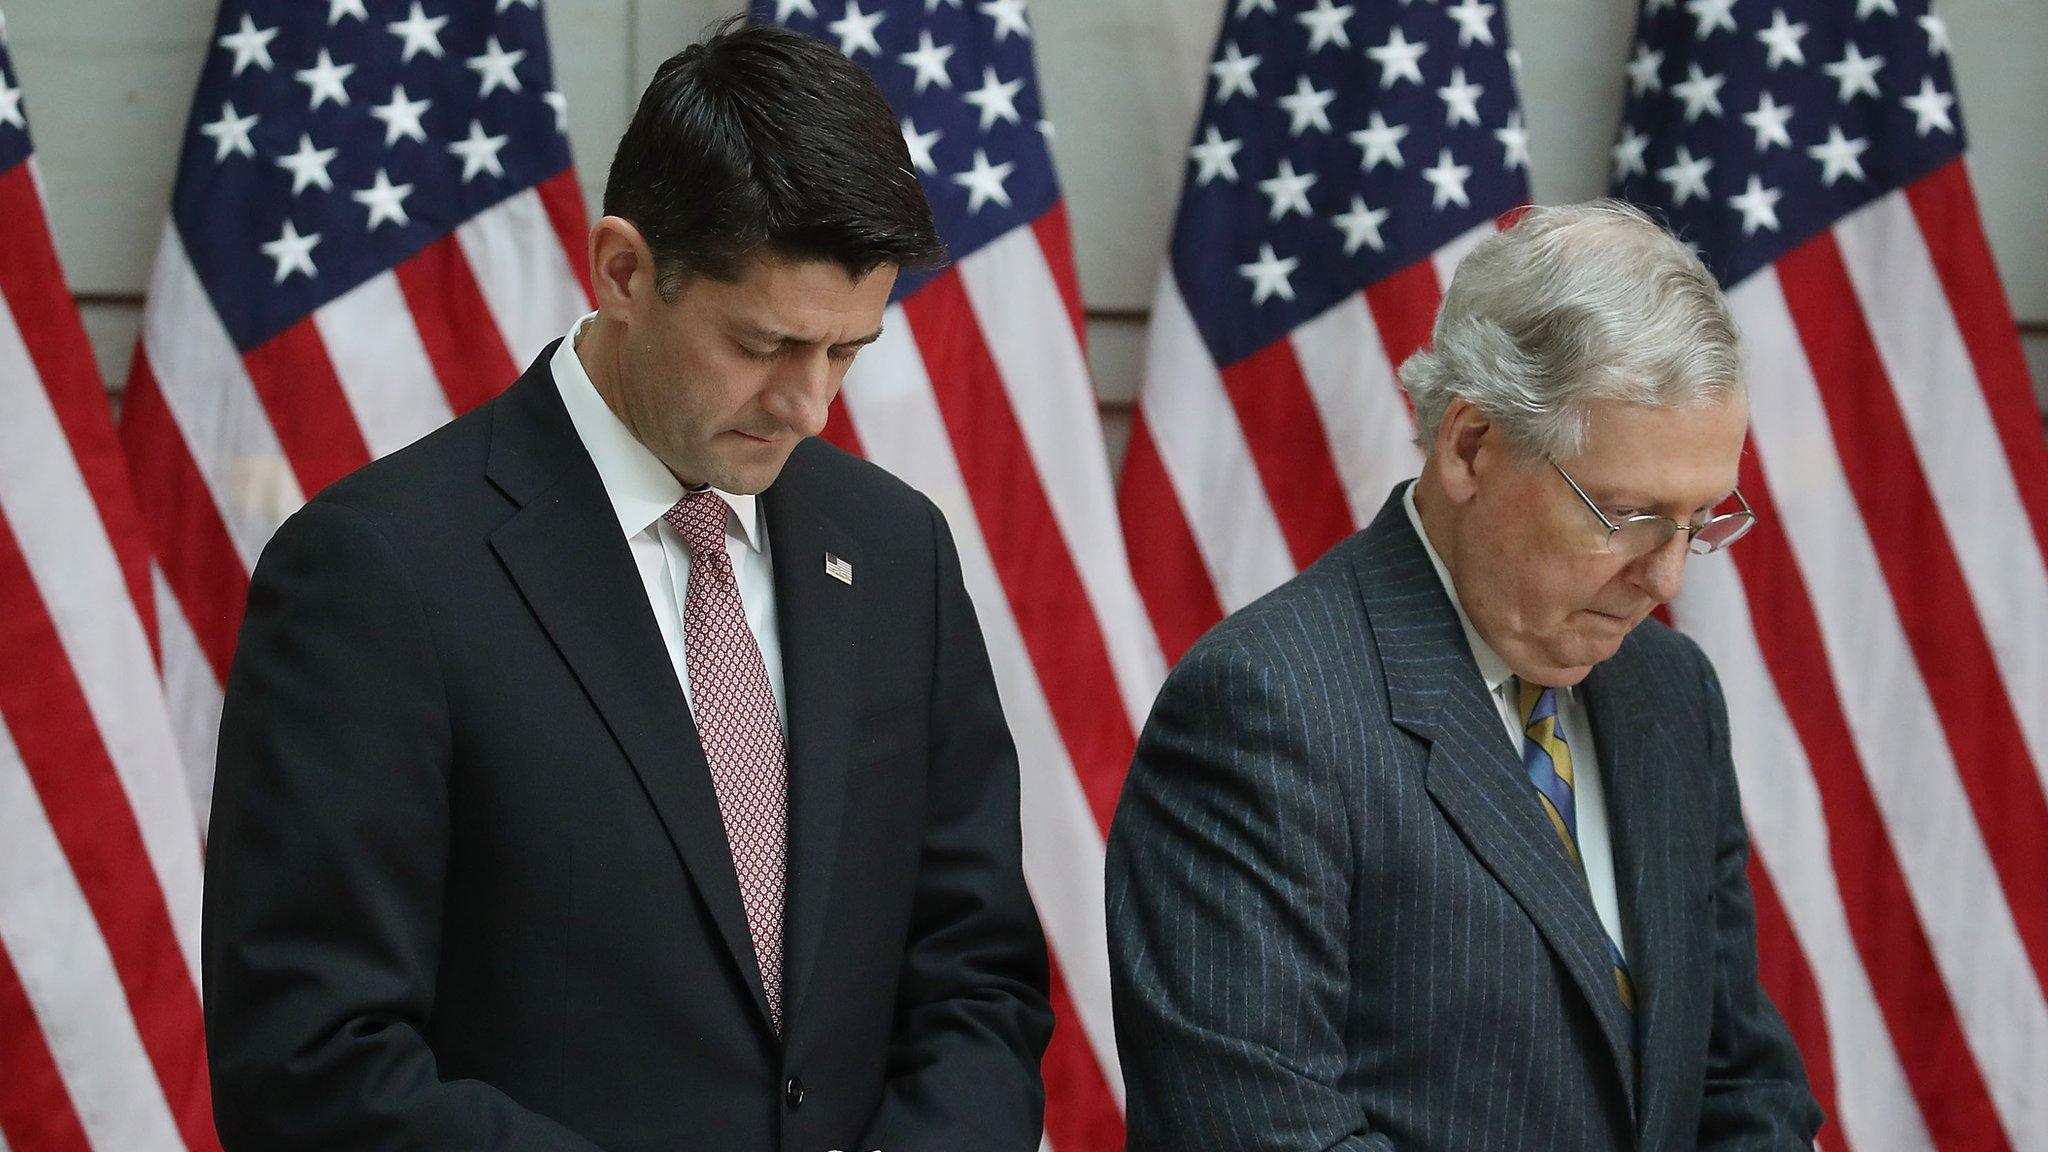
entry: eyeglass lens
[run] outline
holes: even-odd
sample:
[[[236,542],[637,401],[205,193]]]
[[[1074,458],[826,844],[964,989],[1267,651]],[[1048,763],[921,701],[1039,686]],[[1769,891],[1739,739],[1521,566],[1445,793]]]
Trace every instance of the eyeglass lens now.
[[[1625,521],[1611,537],[1610,550],[1618,554],[1632,557],[1643,555],[1663,547],[1678,530],[1676,522],[1662,517]],[[1699,527],[1688,542],[1689,550],[1695,554],[1707,554],[1727,546],[1743,535],[1755,523],[1752,516],[1737,512],[1716,516]]]

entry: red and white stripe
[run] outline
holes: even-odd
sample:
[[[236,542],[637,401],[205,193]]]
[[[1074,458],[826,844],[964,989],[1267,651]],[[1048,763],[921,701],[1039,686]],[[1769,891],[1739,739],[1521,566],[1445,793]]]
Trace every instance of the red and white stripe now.
[[[1440,296],[1459,260],[1497,227],[1490,223],[1472,229],[1425,259],[1348,297],[1250,357],[1219,369],[1201,339],[1170,269],[1163,275],[1152,315],[1144,382],[1129,442],[1120,496],[1122,519],[1139,586],[1166,656],[1174,660],[1215,621],[1288,579],[1338,541],[1370,522],[1394,484],[1415,474],[1420,465],[1413,415],[1397,377],[1398,364],[1427,343]]]
[[[1792,1023],[1812,1066],[1835,1085],[1836,1148],[2048,1149],[2048,851],[2048,603],[2047,522],[2039,496],[2048,484],[2048,452],[1962,164],[1957,162],[1848,216],[1731,292],[1749,363],[1753,439],[1742,482],[1764,522],[1732,555],[1734,572],[1699,562],[1673,616],[1717,658],[1747,762],[1739,764],[1758,853],[1786,902],[1788,938],[1764,936],[1766,959],[1798,949],[1813,960],[1820,1012]]]
[[[50,240],[31,160],[0,173],[0,638],[0,910],[0,1145],[19,1149],[218,1150],[210,1115],[198,989],[200,844],[152,652],[153,604],[143,534],[100,378]]]
[[[155,559],[153,600],[159,618],[163,680],[199,821],[205,823],[223,685],[254,562],[273,531],[314,492],[368,461],[404,446],[507,386],[535,353],[590,306],[583,264],[584,211],[572,171],[566,171],[473,217],[396,269],[366,281],[256,348],[238,352],[210,303],[174,226],[166,229],[148,292],[142,335],[131,372],[121,429],[148,523]]]
[[[1044,1065],[1048,1091],[1047,1146],[1075,1151],[1122,1147],[1122,1088],[1111,1022],[1102,887],[1104,836],[1139,729],[1163,675],[1163,662],[1128,571],[1082,341],[1082,325],[1063,210],[1057,207],[1030,229],[1020,228],[962,260],[889,310],[882,338],[855,362],[826,436],[882,465],[930,496],[946,514],[960,551],[964,578],[977,608],[1022,769],[1025,864],[1053,953],[1058,1027]]]

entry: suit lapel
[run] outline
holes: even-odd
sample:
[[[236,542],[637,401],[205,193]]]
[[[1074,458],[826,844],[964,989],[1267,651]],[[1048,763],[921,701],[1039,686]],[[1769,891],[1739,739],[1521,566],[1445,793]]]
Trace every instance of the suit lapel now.
[[[701,896],[729,953],[742,972],[765,1025],[769,1012],[714,787],[693,720],[597,473],[571,423],[547,368],[554,344],[495,405],[487,475],[520,509],[491,535],[491,546],[621,747]]]
[[[1590,1004],[1622,1079],[1632,1114],[1636,1095],[1629,1024],[1617,997],[1604,933],[1582,879],[1544,814],[1472,657],[1456,613],[1406,515],[1398,488],[1371,526],[1355,563],[1360,591],[1384,666],[1394,723],[1430,743],[1425,788],[1479,860],[1519,904]]]
[[[785,931],[785,1030],[799,1015],[818,954],[835,871],[857,681],[859,610],[858,586],[833,577],[826,569],[827,553],[849,564],[856,579],[863,569],[851,537],[823,514],[808,444],[799,449],[764,498],[774,574],[788,716],[788,760],[791,828]]]
[[[1628,668],[1630,649],[1626,647],[1615,657],[1594,668],[1583,688],[1606,794],[1616,880],[1628,944],[1627,959],[1636,991],[1640,1085],[1644,1094],[1638,1129],[1651,1132],[1667,1102],[1653,1089],[1669,1054],[1662,1047],[1674,992],[1676,933],[1684,929],[1663,914],[1681,890],[1673,848],[1681,834],[1677,819],[1685,809],[1671,761],[1658,757],[1663,737],[1657,709],[1639,690],[1640,674]]]

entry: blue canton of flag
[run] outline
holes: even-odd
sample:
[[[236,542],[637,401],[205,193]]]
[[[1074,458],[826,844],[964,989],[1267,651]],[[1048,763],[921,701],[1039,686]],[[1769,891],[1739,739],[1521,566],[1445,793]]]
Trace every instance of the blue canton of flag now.
[[[1495,4],[1466,0],[1452,6],[1288,0],[1233,0],[1211,66],[1211,88],[1199,122],[1172,247],[1172,265],[1186,301],[1216,363],[1229,366],[1367,285],[1429,256],[1456,237],[1526,200],[1527,139],[1516,96],[1504,21]]]
[[[245,352],[363,281],[393,268],[467,219],[569,167],[565,101],[554,88],[539,0],[229,0],[221,7],[188,129],[173,199],[173,220],[203,284],[235,344]]]
[[[1725,286],[1734,285],[1854,210],[1961,156],[1964,142],[1949,62],[1947,29],[1923,0],[1855,0],[1853,18],[1843,0],[1649,0],[1627,70],[1629,99],[1612,157],[1615,194],[1651,208],[1697,249]]]
[[[777,23],[838,45],[843,54],[866,67],[901,118],[901,130],[950,257],[956,263],[1014,228],[1034,221],[1059,201],[1031,47],[1031,32],[1024,0],[873,0],[864,7],[860,0],[754,0],[752,14],[757,21]],[[898,279],[893,298],[902,300],[928,281],[933,273],[905,273]]]
[[[32,151],[22,94],[6,43],[4,15],[0,15],[0,172],[6,171],[28,159]]]

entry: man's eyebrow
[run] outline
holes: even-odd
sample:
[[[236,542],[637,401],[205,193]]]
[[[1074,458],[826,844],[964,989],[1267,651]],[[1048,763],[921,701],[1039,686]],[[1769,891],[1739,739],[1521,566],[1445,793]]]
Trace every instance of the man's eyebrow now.
[[[1652,510],[1670,503],[1649,496],[1644,492],[1611,489],[1605,490],[1589,487],[1585,490],[1596,504],[1609,511],[1619,511],[1626,510],[1632,512]],[[1732,486],[1719,495],[1691,511],[1709,511],[1732,498],[1736,488]]]
[[[743,320],[734,321],[734,327],[740,336],[765,342],[780,343],[795,341],[795,337],[787,333],[768,328]]]
[[[1626,507],[1631,512],[1652,512],[1661,506],[1668,504],[1667,500],[1650,500],[1646,502],[1639,500],[1615,500],[1610,504],[1601,504],[1610,510],[1621,510]],[[1728,490],[1695,508],[1688,508],[1688,512],[1709,512],[1735,498],[1735,487]]]
[[[1609,510],[1622,509],[1639,509],[1648,507],[1657,502],[1647,492],[1640,490],[1586,486],[1584,490],[1594,502]]]
[[[769,343],[809,343],[800,337],[786,332],[764,327],[745,321],[737,321],[734,326],[742,337]],[[883,329],[878,328],[873,332],[860,338],[836,343],[832,347],[863,347],[876,341],[883,335]]]

